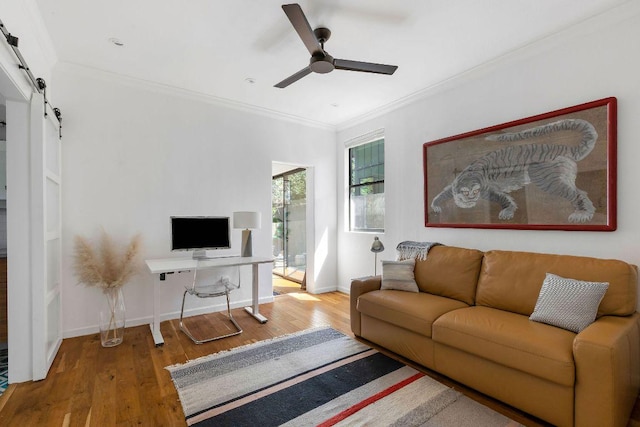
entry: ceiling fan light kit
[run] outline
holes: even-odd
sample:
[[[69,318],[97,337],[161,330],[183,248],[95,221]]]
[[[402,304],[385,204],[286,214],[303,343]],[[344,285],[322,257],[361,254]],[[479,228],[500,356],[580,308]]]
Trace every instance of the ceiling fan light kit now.
[[[284,88],[313,72],[321,74],[329,73],[335,69],[353,71],[374,73],[379,74],[392,75],[398,67],[394,65],[390,65],[348,60],[340,59],[336,59],[325,51],[324,46],[325,42],[330,38],[331,32],[328,28],[322,27],[312,30],[310,25],[299,4],[285,4],[282,8],[311,55],[310,61],[308,66],[273,86],[280,88]]]

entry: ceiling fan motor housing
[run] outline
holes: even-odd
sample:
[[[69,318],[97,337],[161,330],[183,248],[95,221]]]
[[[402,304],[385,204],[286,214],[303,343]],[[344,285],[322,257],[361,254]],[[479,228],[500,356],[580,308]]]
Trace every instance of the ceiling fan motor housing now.
[[[328,73],[334,70],[334,59],[331,55],[319,53],[313,55],[310,60],[310,67],[313,72],[323,74]]]

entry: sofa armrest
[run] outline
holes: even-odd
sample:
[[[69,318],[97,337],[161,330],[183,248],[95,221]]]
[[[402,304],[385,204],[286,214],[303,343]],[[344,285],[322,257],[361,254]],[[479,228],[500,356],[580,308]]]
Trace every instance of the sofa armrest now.
[[[640,314],[636,313],[628,317],[603,316],[575,337],[573,348],[576,369],[575,404],[575,426],[626,426],[640,388]]]
[[[361,335],[361,321],[360,314],[357,310],[357,303],[358,299],[362,294],[376,290],[379,290],[381,286],[381,276],[372,276],[352,280],[350,290],[350,310],[351,328],[354,335],[359,336]]]

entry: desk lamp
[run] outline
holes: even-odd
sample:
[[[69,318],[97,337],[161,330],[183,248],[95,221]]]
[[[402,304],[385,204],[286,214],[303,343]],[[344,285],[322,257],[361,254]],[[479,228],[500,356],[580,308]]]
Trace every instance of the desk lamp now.
[[[261,221],[261,212],[251,212],[242,211],[233,213],[233,225],[235,229],[242,229],[242,234],[241,257],[252,257],[252,244],[251,229],[259,229]]]

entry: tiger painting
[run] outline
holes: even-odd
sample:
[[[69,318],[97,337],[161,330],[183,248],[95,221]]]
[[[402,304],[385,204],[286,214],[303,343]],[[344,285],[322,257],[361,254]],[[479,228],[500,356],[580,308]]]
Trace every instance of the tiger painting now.
[[[498,215],[500,220],[511,220],[518,207],[510,193],[532,183],[547,194],[561,197],[570,202],[574,210],[567,219],[572,223],[584,223],[592,220],[595,208],[586,192],[576,187],[577,162],[585,158],[594,148],[598,135],[593,125],[586,120],[576,119],[565,119],[518,132],[490,135],[486,139],[493,141],[519,141],[561,131],[576,131],[582,134],[580,143],[575,146],[560,144],[530,144],[509,146],[488,153],[468,164],[456,178],[431,200],[431,208],[436,213],[442,212],[443,203],[452,198],[458,208],[473,208],[480,199],[498,203],[502,207]]]

